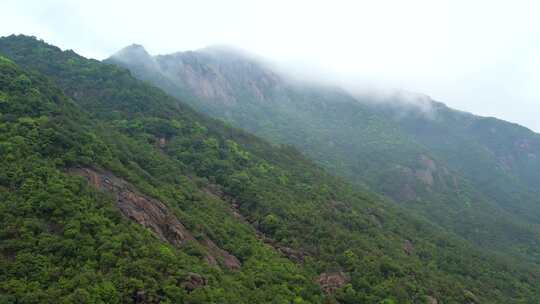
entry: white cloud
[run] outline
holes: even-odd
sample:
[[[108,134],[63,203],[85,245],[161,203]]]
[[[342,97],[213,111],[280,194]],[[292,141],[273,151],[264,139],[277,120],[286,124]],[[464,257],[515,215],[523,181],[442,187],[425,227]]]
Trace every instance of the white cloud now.
[[[313,1],[302,0],[288,1],[278,0],[270,1],[240,0],[218,1],[133,1],[3,0],[0,22],[0,36],[15,33],[33,34],[63,48],[71,48],[84,55],[101,59],[126,45],[136,42],[144,45],[152,53],[163,53],[200,48],[210,44],[232,44],[281,62],[297,62],[301,65],[310,65],[350,79],[367,79],[371,82],[424,93],[457,108],[484,115],[492,115],[517,122],[540,131],[540,59],[540,5],[533,1],[434,1],[413,0],[407,1]]]

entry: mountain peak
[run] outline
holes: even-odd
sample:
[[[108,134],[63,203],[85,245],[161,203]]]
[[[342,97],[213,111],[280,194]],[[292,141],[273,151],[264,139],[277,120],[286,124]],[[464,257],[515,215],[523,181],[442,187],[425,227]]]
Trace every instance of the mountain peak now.
[[[138,44],[132,44],[130,45],[125,47],[119,50],[119,51],[112,55],[112,57],[121,58],[126,57],[130,57],[137,56],[135,57],[139,59],[142,58],[150,58],[151,56],[142,45]]]
[[[126,63],[139,62],[143,63],[145,65],[154,65],[155,63],[153,58],[146,50],[143,45],[137,44],[132,44],[125,47],[120,50],[110,57],[118,61]]]

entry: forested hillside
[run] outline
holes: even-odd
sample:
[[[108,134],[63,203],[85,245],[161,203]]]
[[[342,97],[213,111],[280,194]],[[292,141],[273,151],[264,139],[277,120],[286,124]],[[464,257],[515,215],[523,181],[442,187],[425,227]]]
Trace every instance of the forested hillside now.
[[[0,234],[0,303],[332,303],[534,303],[540,296],[537,272],[481,250],[455,235],[367,191],[362,191],[326,173],[289,146],[273,146],[258,138],[197,113],[180,101],[134,78],[123,68],[83,58],[72,51],[64,51],[31,37],[11,36],[0,39]]]
[[[355,95],[336,87],[293,80],[279,73],[260,60],[232,49],[215,47],[192,52],[180,52],[168,55],[150,56],[141,45],[131,45],[106,60],[128,68],[137,76],[188,102],[198,110],[254,133],[272,142],[293,145],[332,173],[339,175],[356,184],[365,185],[374,191],[386,195],[409,209],[422,214],[434,222],[488,250],[515,257],[516,263],[529,262],[540,265],[540,200],[538,185],[540,166],[537,156],[540,151],[539,136],[522,127],[494,119],[484,118],[453,110],[424,96],[407,93],[376,95]]]
[[[401,129],[428,148],[435,155],[446,162],[465,176],[478,188],[505,209],[536,224],[540,223],[540,202],[538,196],[540,189],[540,162],[537,155],[540,151],[540,135],[522,126],[493,118],[475,116],[470,114],[453,110],[440,103],[434,102],[430,103],[432,115],[420,115],[412,107],[405,107],[394,102],[390,102],[373,107],[378,111],[398,123]]]

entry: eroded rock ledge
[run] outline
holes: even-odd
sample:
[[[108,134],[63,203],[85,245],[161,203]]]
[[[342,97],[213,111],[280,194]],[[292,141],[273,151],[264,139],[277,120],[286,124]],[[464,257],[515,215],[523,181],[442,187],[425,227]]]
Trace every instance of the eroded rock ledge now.
[[[189,240],[195,240],[191,234],[169,209],[160,201],[149,197],[138,192],[133,186],[122,179],[116,177],[109,172],[103,170],[86,168],[75,168],[70,170],[71,174],[85,177],[91,185],[98,189],[114,194],[116,197],[116,205],[124,216],[151,230],[158,238],[175,246],[179,247]]]
[[[92,186],[100,190],[108,192],[115,196],[115,202],[116,206],[124,216],[152,231],[158,238],[175,246],[180,247],[189,241],[197,242],[190,231],[185,228],[185,227],[164,203],[141,193],[132,185],[126,181],[113,175],[112,173],[101,169],[93,168],[73,168],[69,170],[69,174],[81,176],[87,179]],[[241,265],[238,259],[226,251],[218,247],[213,241],[206,237],[198,243],[207,249],[206,261],[212,265],[218,265],[218,262],[227,268],[232,270],[239,269]]]
[[[316,278],[316,282],[326,294],[333,294],[342,287],[350,281],[350,277],[346,274],[342,272],[335,272],[333,273],[322,273]]]

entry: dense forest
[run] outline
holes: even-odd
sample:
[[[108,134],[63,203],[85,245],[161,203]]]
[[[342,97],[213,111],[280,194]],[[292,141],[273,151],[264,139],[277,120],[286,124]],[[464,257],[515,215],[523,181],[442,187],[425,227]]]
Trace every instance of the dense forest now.
[[[222,122],[197,113],[181,101],[148,84],[134,78],[129,71],[118,66],[84,58],[71,51],[63,51],[35,38],[20,35],[0,38],[0,303],[414,303],[534,303],[540,296],[538,272],[506,257],[493,254],[374,193],[330,175],[291,146],[274,145]]]
[[[129,68],[136,77],[149,82],[188,103],[200,111],[258,135],[274,143],[293,145],[327,170],[344,178],[353,183],[382,194],[486,250],[507,256],[528,267],[540,269],[540,174],[540,135],[520,126],[492,118],[485,118],[451,109],[422,95],[398,91],[384,94],[352,93],[339,87],[292,78],[282,71],[261,59],[229,48],[215,47],[166,55],[150,56],[141,45],[132,45],[111,56],[107,61]]]

